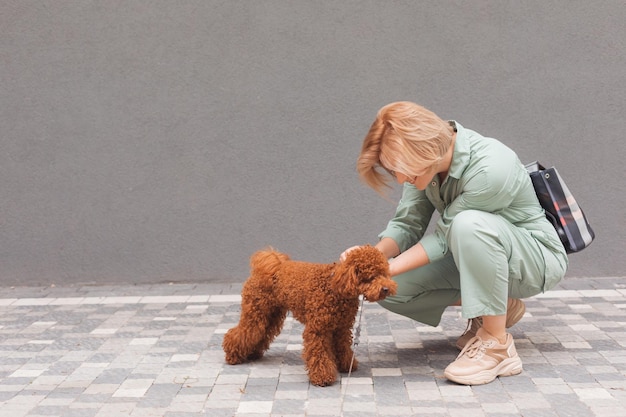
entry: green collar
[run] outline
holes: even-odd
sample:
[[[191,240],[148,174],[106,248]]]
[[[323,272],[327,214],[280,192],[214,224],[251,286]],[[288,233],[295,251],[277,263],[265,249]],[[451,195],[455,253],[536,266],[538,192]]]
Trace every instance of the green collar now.
[[[456,179],[460,179],[463,173],[469,164],[470,162],[470,145],[465,128],[457,122],[455,122],[457,128],[457,132],[453,155],[448,175]]]

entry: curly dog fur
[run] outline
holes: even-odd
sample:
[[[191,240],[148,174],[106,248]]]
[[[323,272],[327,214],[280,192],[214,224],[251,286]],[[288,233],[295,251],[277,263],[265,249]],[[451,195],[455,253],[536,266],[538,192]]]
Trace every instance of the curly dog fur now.
[[[251,256],[251,275],[244,285],[242,293],[241,314],[239,324],[227,332],[223,341],[226,362],[232,365],[261,358],[272,342],[280,333],[288,311],[292,312],[293,317],[304,325],[303,340],[303,357],[310,381],[315,385],[326,386],[336,381],[337,372],[349,372],[352,363],[352,369],[356,371],[358,364],[352,352],[352,329],[358,309],[360,295],[372,303],[395,293],[398,285],[390,278],[388,261],[380,251],[369,245],[350,251],[343,263],[319,264],[291,260],[287,255],[273,250],[260,251]]]

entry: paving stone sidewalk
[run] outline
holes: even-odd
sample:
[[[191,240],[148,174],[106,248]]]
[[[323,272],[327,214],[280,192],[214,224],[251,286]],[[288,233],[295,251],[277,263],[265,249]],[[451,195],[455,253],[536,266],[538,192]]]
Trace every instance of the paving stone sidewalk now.
[[[0,288],[0,417],[79,416],[84,417],[283,416],[460,416],[464,417],[529,416],[626,416],[626,278],[566,279],[556,289],[544,295],[526,300],[527,314],[511,331],[525,368],[521,375],[498,379],[491,384],[470,387],[452,384],[442,376],[444,368],[459,354],[453,343],[466,327],[456,307],[448,309],[440,327],[432,328],[390,313],[375,304],[364,304],[360,342],[355,351],[361,367],[331,387],[322,388],[309,385],[301,358],[301,324],[288,318],[285,328],[262,360],[233,367],[224,363],[221,343],[224,333],[238,321],[240,284],[60,287],[56,288]]]

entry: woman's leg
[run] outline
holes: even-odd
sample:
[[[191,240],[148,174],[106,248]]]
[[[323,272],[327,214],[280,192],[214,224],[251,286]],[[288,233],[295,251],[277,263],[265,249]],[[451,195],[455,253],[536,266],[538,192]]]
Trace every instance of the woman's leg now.
[[[447,256],[441,260],[394,277],[394,279],[398,284],[397,294],[386,298],[378,303],[383,307],[395,313],[400,314],[425,324],[437,326],[440,322],[443,313],[447,306],[453,305],[460,300],[460,288],[459,273],[452,256]]]
[[[465,211],[456,216],[450,229],[448,244],[459,270],[462,293],[462,314],[468,318],[482,316],[482,328],[478,329],[475,338],[469,341],[457,359],[446,368],[444,375],[449,379],[458,383],[474,385],[490,382],[497,377],[518,374],[522,369],[522,363],[516,352],[512,336],[506,333],[506,313],[509,294],[515,297],[522,297],[536,294],[544,287],[545,263],[540,247],[527,230],[518,228],[500,216],[478,211]]]
[[[450,229],[448,244],[460,273],[460,283],[462,299],[462,312],[464,317],[471,318],[482,316],[497,316],[506,314],[508,298],[527,298],[543,291],[545,268],[544,256],[539,245],[534,239],[529,231],[515,226],[500,216],[480,211],[470,210],[457,214]]]

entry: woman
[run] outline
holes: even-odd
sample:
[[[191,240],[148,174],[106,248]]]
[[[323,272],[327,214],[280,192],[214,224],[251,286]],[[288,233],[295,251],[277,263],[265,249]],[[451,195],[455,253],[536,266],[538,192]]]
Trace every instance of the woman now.
[[[463,317],[469,319],[468,329],[456,343],[462,350],[457,359],[446,368],[444,376],[457,383],[471,385],[489,383],[499,376],[515,375],[523,370],[511,336],[506,330],[523,316],[525,308],[521,300],[553,288],[565,274],[568,262],[565,250],[555,230],[545,217],[525,168],[513,151],[497,140],[485,137],[452,121],[444,121],[432,112],[412,102],[395,102],[381,108],[364,141],[357,165],[361,179],[381,194],[391,178],[405,186],[395,216],[380,235],[376,247],[390,259],[390,270],[398,285],[398,294],[379,302],[384,308],[423,323],[437,326],[447,306],[460,305]],[[433,233],[423,236],[435,210],[440,214]],[[340,256],[344,259],[350,247]]]

